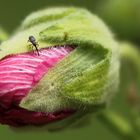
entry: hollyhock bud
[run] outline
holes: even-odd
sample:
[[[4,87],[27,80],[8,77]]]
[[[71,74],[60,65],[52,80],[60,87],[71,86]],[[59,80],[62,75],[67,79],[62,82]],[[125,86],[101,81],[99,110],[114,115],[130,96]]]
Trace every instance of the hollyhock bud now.
[[[39,125],[52,124],[54,128],[61,126],[62,127],[68,126],[81,118],[91,112],[95,112],[101,108],[104,105],[109,102],[111,97],[117,90],[119,79],[119,62],[118,47],[106,25],[97,17],[86,10],[78,8],[65,8],[62,7],[58,8],[51,8],[36,12],[27,17],[17,32],[8,41],[1,43],[0,60],[0,123],[15,126]],[[30,35],[34,36],[39,45],[38,49],[39,56],[36,50],[29,49],[28,39]],[[33,49],[35,49],[33,45]]]

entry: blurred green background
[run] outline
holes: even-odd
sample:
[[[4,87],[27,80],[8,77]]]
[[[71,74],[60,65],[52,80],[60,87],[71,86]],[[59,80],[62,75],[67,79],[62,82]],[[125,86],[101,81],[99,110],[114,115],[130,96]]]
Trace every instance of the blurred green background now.
[[[128,40],[138,44],[140,43],[140,0],[126,0],[22,0],[0,0],[0,24],[8,33],[12,33],[21,23],[28,14],[35,11],[46,7],[55,6],[73,6],[84,7],[95,13],[104,19],[105,21],[113,32],[117,39]],[[67,139],[68,140],[83,140],[87,139],[88,140],[92,139],[99,140],[119,140],[120,138],[113,133],[105,126],[95,117],[93,116],[92,120],[89,126],[81,128],[66,130],[58,132],[49,132],[45,131],[41,132],[42,131],[36,132],[31,131],[21,132],[15,132],[8,127],[0,125],[0,139],[5,140],[14,140],[18,139],[23,140],[33,139],[36,140],[40,139],[63,140]],[[121,95],[124,90],[121,90],[117,95],[112,102],[111,108],[123,114],[126,118],[130,119],[129,116],[129,106],[127,103],[125,94]]]

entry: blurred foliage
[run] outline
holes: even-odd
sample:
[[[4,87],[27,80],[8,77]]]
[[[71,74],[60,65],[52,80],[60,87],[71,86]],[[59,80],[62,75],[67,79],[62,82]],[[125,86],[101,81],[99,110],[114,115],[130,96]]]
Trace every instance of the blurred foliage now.
[[[105,0],[101,0],[100,4],[99,4],[94,8],[98,11],[96,11],[106,22],[112,29],[117,36],[121,39],[125,39],[137,42],[140,42],[140,6],[140,0]]]

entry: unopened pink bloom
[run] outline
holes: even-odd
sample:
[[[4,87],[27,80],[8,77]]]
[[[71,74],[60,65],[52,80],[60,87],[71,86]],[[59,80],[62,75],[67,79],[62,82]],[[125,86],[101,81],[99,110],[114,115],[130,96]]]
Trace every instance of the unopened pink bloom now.
[[[21,101],[29,92],[40,80],[48,71],[50,69],[73,50],[74,49],[70,46],[63,47],[63,46],[56,47],[48,48],[47,48],[39,50],[39,55],[36,54],[36,52],[32,52],[20,54],[9,55],[0,60],[0,123],[5,124],[7,124],[13,126],[34,125],[40,125],[57,120],[62,119],[69,116],[73,111],[69,110],[61,110],[57,112],[48,113],[46,112],[37,112],[29,111],[18,106]]]

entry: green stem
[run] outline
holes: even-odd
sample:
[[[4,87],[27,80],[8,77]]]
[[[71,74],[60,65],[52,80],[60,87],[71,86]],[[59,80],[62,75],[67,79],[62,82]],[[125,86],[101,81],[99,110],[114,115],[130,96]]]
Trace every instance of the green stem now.
[[[138,138],[138,137],[130,123],[124,118],[115,112],[108,110],[104,110],[106,111],[102,111],[98,116],[99,121],[106,125],[109,129],[119,136],[123,139],[132,140],[137,140]]]
[[[134,76],[132,80],[134,79],[136,83],[138,89],[138,93],[140,93],[140,50],[136,47],[133,45],[129,43],[122,43],[120,46],[121,61],[122,60],[126,62],[126,63],[131,65],[132,67],[129,68],[133,70],[131,71],[134,72],[129,74],[135,75]]]
[[[130,70],[131,79],[130,84],[133,83],[136,85],[136,94],[137,94],[135,98],[137,98],[137,101],[135,102],[139,102],[134,105],[133,104],[131,109],[132,119],[132,124],[135,129],[135,130],[140,136],[139,131],[140,133],[140,50],[136,47],[133,45],[129,43],[122,43],[121,46],[120,50],[121,54],[121,60],[124,61]]]

